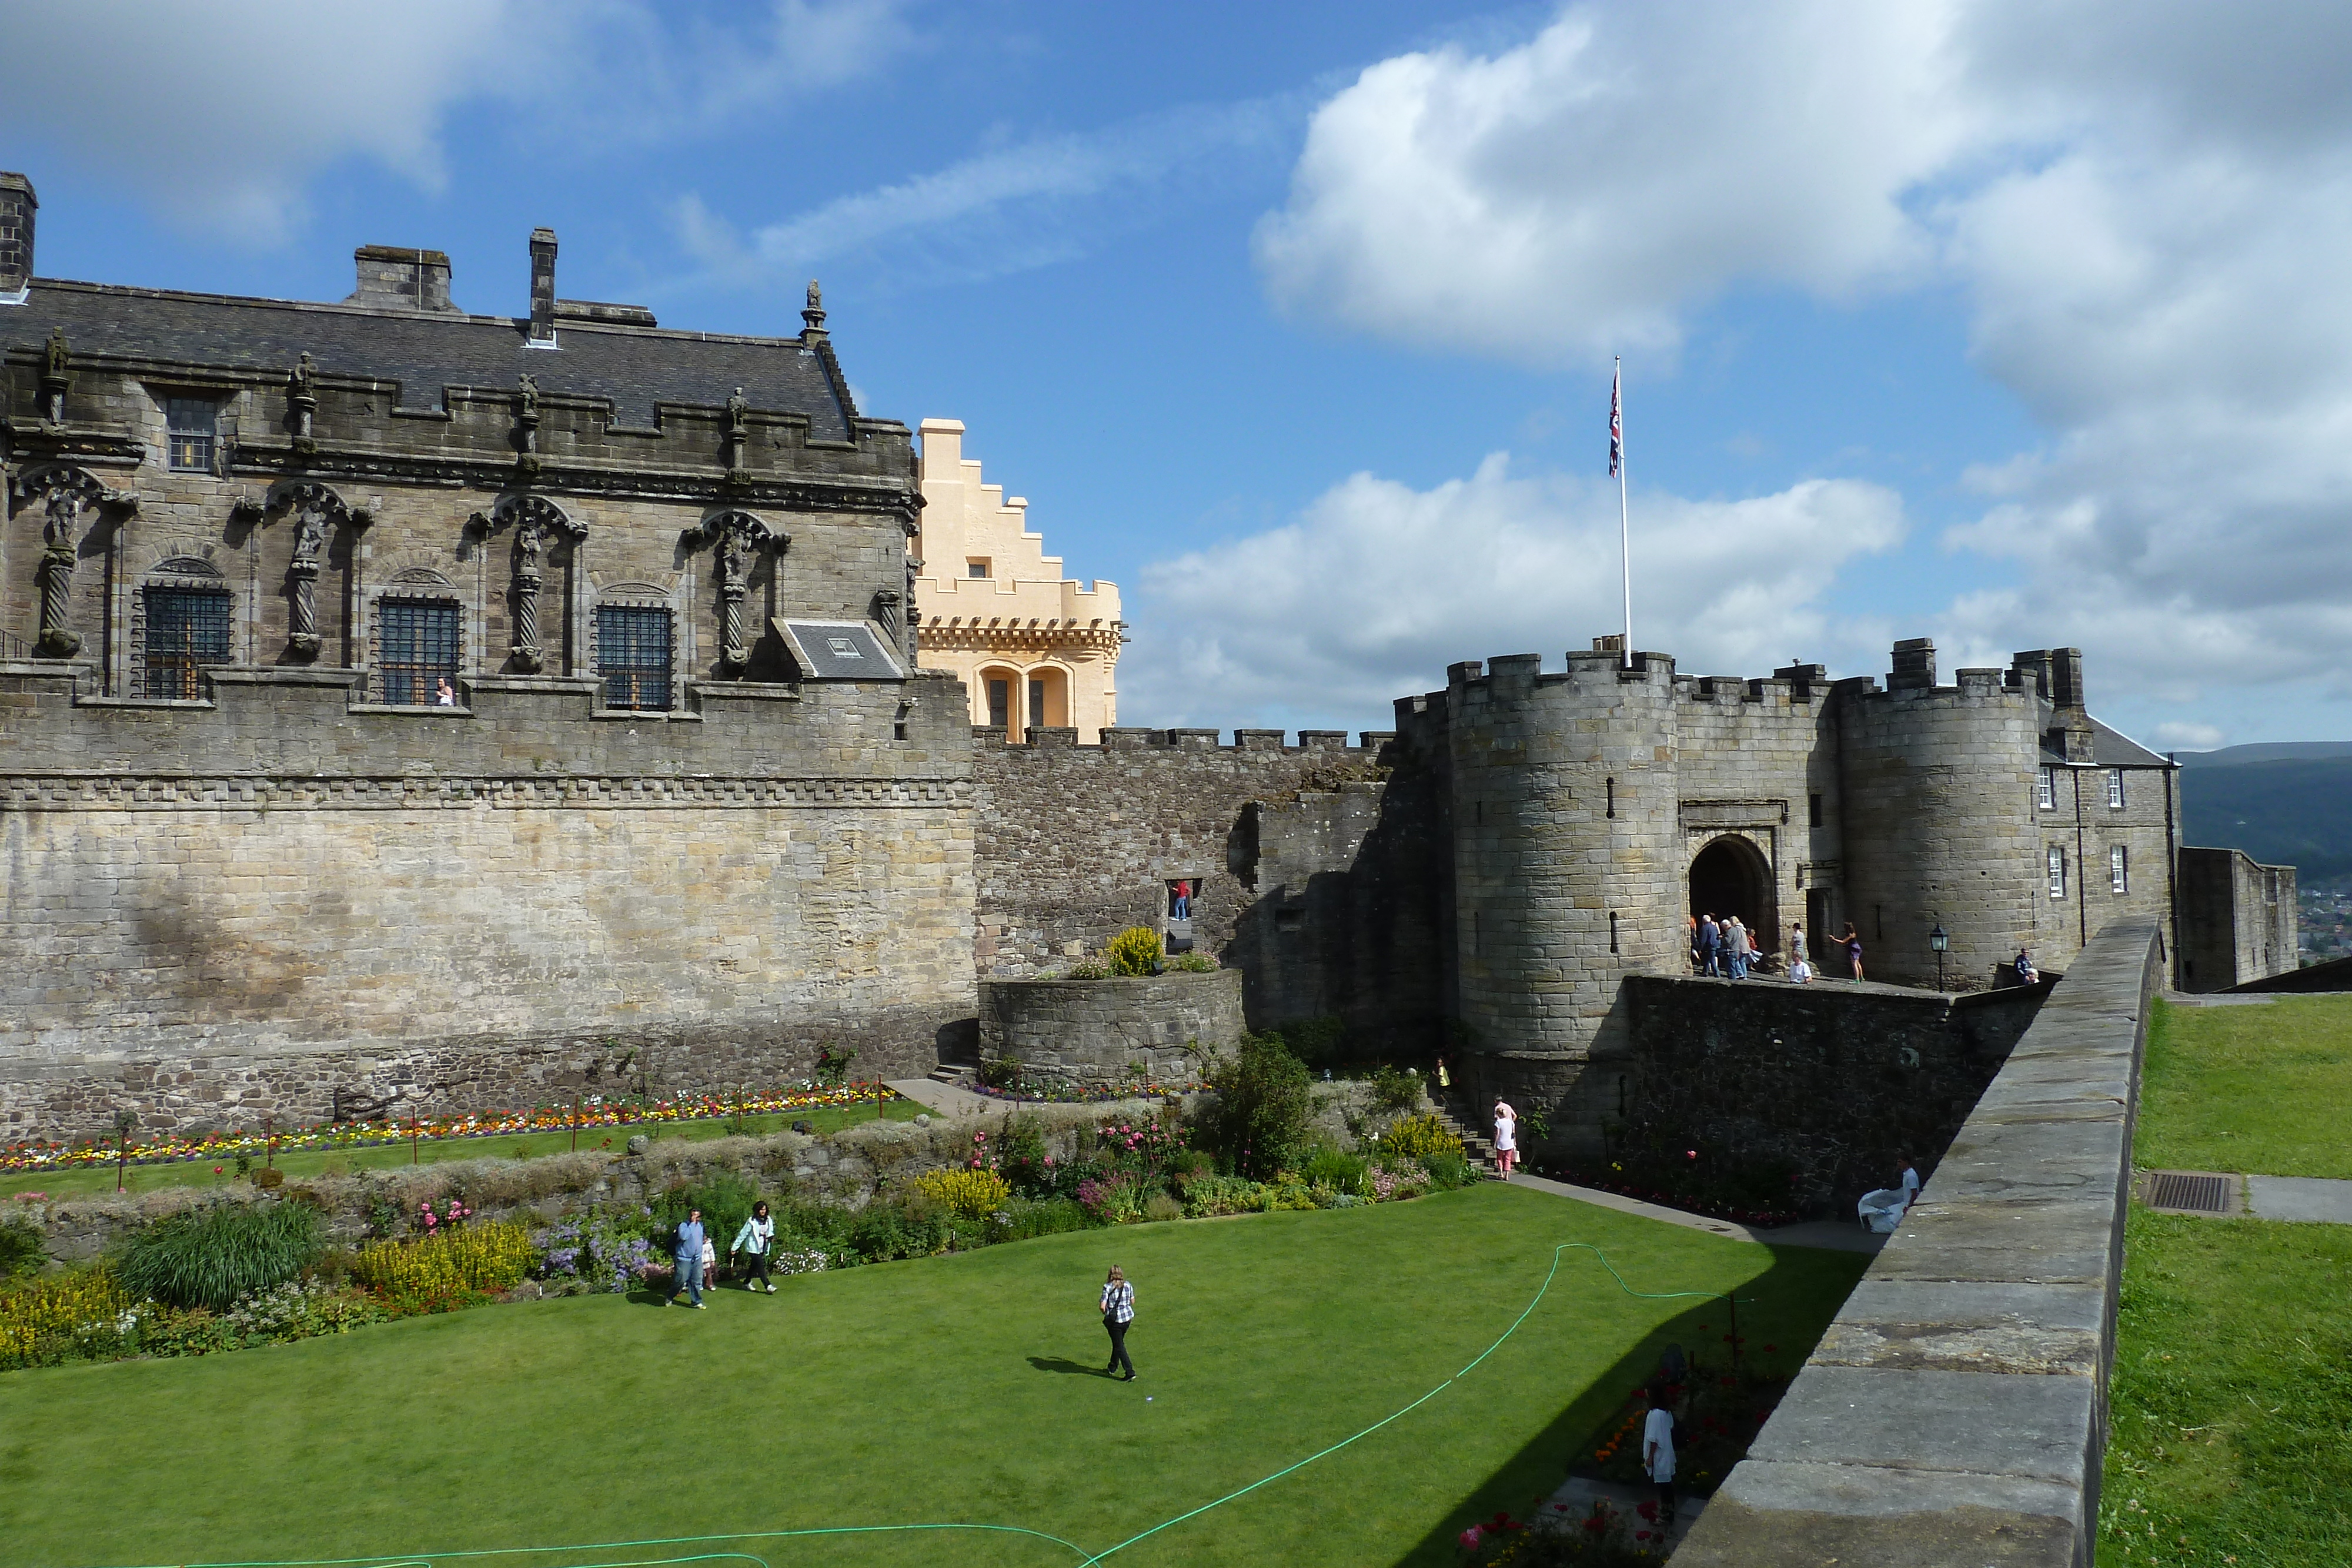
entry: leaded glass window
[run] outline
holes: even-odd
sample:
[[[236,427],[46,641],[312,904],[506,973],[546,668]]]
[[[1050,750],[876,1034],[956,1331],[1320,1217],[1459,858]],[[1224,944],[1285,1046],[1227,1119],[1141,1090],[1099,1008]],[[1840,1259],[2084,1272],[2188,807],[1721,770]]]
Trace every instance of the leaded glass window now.
[[[598,607],[596,614],[598,674],[603,684],[605,705],[611,708],[665,711],[671,706],[672,624],[669,610],[658,607],[607,605]]]
[[[427,706],[435,702],[437,682],[445,676],[454,681],[459,670],[459,607],[447,601],[386,599],[381,601],[381,661],[384,703],[398,706]]]
[[[143,591],[146,618],[144,644],[145,694],[152,698],[194,700],[205,696],[202,666],[226,663],[230,655],[232,595],[226,591],[151,587]]]

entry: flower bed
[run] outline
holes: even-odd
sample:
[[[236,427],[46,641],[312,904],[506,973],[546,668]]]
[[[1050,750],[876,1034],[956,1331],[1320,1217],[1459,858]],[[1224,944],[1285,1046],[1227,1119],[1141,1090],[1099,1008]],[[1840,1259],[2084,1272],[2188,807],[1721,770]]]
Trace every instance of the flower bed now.
[[[145,1165],[311,1151],[337,1151],[421,1140],[467,1138],[719,1119],[874,1103],[902,1098],[886,1085],[874,1083],[781,1091],[738,1096],[690,1096],[649,1103],[590,1100],[580,1104],[404,1121],[332,1123],[274,1133],[218,1133],[197,1138],[172,1136],[129,1144],[26,1142],[0,1146],[0,1175],[95,1167],[117,1164]]]

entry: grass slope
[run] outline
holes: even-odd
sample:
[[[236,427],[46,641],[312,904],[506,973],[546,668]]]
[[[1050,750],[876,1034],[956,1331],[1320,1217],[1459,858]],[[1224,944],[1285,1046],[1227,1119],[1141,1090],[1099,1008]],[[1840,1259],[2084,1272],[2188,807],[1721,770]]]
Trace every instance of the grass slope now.
[[[1561,1239],[1596,1242],[1638,1290],[1741,1291],[1743,1331],[1791,1363],[1807,1352],[1867,1260],[1854,1255],[1758,1248],[1517,1188],[1488,1186],[1406,1204],[1097,1231],[788,1281],[772,1300],[723,1290],[702,1313],[589,1298],[488,1309],[222,1357],[20,1372],[0,1379],[0,1557],[46,1568],[233,1559],[286,1560],[938,1521],[1019,1524],[1097,1551],[1255,1481],[1388,1416],[1462,1369],[1528,1305]],[[1586,1254],[1569,1252],[1550,1294],[1506,1343],[1463,1381],[1360,1444],[1119,1553],[1118,1565],[1444,1563],[1463,1523],[1550,1490],[1576,1447],[1673,1340],[1691,1346],[1724,1322],[1714,1303],[1632,1299]],[[771,1564],[1064,1564],[1083,1555],[1028,1537],[906,1533],[815,1537],[750,1545]],[[1139,1282],[1135,1385],[1094,1376],[1105,1350],[1094,1295],[1113,1260]],[[486,1568],[675,1556],[682,1549],[480,1559]]]
[[[526,1159],[569,1152],[574,1139],[567,1129],[487,1137],[419,1138],[413,1153],[419,1165],[495,1157]],[[410,1166],[411,1145],[404,1142],[335,1151],[280,1153],[274,1163],[294,1183],[318,1176]],[[110,1195],[116,1190],[117,1169],[107,1166],[0,1176],[0,1198],[24,1192],[42,1192],[51,1198]],[[578,1138],[581,1152],[621,1150],[632,1135],[697,1142],[730,1135],[726,1118],[580,1129]],[[230,1166],[228,1161],[177,1161],[167,1164],[130,1166],[121,1173],[125,1191],[135,1194],[184,1186],[231,1186],[234,1176],[214,1176],[215,1165]],[[876,1119],[876,1107],[866,1104],[814,1109],[742,1118],[738,1127],[749,1135],[765,1135],[806,1120],[820,1134]],[[910,1099],[885,1102],[881,1114],[891,1120],[910,1120],[925,1108]]]
[[[2352,1562],[2352,1336],[2340,1309],[2352,1284],[2352,1228],[2160,1216],[2136,1210],[2130,1217],[2097,1561],[2105,1568],[2235,1563],[2242,1568],[2302,1568]]]
[[[2352,1103],[2352,996],[2283,997],[2264,1006],[2184,1007],[2159,1005],[2150,1024],[2135,1158],[2142,1167],[2210,1170],[2283,1176],[2352,1178],[2352,1141],[2344,1137],[2343,1109]]]

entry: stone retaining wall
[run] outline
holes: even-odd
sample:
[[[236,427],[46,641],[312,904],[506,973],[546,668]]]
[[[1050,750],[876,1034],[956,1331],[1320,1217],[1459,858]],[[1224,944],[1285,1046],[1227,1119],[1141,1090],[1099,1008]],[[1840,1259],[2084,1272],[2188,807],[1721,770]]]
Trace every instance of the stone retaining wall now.
[[[2147,1008],[2164,976],[2163,941],[2154,921],[2110,924],[2082,951],[1965,1123],[1911,1212],[1842,1310],[1777,1411],[1674,1557],[1679,1568],[1811,1568],[1830,1561],[1884,1568],[2088,1568],[2093,1557],[2137,1087]]]
[[[1232,1047],[1244,1031],[1242,975],[1232,969],[1204,974],[1171,973],[1156,977],[1093,980],[983,980],[980,982],[980,1040],[983,1062],[1014,1061],[1032,1079],[1118,1083],[1139,1078],[1158,1082],[1189,1079],[1198,1071],[1197,1051]]]
[[[1595,1061],[1588,1071],[1615,1077],[1601,1086],[1622,1125],[1612,1141],[1617,1152],[1696,1147],[1720,1171],[1787,1166],[1794,1178],[1772,1203],[1810,1215],[1852,1218],[1860,1195],[1888,1184],[1901,1153],[1929,1173],[2033,1019],[2051,983],[1957,995],[1822,980],[1807,986],[1635,975],[1624,982],[1634,1045],[1630,1061]]]

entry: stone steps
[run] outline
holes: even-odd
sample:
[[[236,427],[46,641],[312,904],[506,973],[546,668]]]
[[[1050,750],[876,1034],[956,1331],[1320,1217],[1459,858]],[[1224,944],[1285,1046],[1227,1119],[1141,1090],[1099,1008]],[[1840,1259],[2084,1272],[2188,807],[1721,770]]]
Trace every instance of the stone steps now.
[[[1499,1166],[1490,1137],[1475,1130],[1475,1124],[1465,1122],[1458,1112],[1455,1098],[1449,1092],[1446,1098],[1433,1101],[1433,1109],[1444,1127],[1462,1141],[1465,1154],[1474,1166],[1486,1172],[1499,1172]]]

